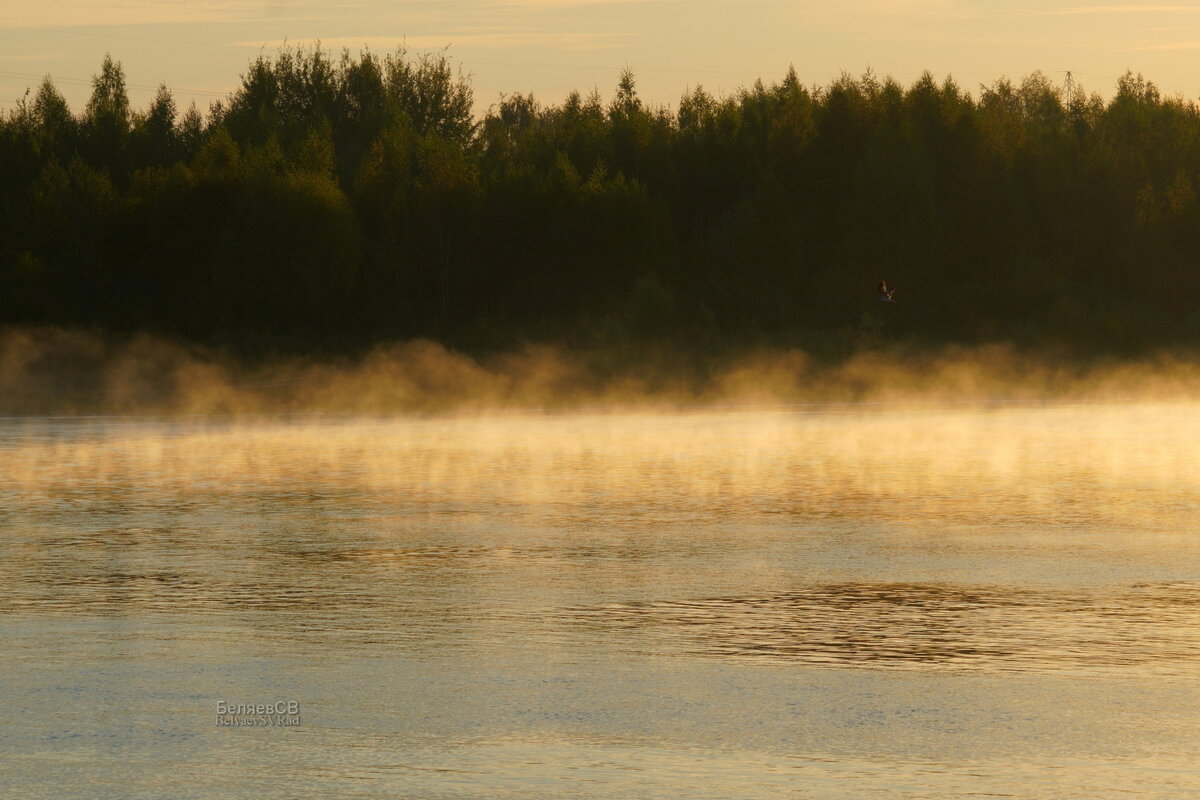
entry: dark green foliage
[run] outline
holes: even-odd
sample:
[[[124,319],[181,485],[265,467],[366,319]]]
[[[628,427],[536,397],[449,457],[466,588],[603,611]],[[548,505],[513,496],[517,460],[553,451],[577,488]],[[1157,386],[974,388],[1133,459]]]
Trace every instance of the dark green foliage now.
[[[238,90],[203,117],[193,106],[182,115],[165,86],[143,112],[130,108],[121,65],[105,57],[85,110],[76,117],[48,78],[0,123],[0,323],[45,322],[157,331],[260,347],[353,347],[385,338],[427,336],[475,349],[549,340],[616,351],[722,348],[761,344],[810,346],[832,352],[899,339],[929,343],[1000,339],[1110,351],[1189,343],[1200,339],[1200,186],[1200,110],[1128,73],[1109,103],[1076,89],[1070,97],[1041,74],[982,87],[976,97],[927,73],[907,88],[871,73],[805,88],[791,69],[781,81],[718,98],[696,86],[671,110],[644,104],[631,71],[622,72],[611,100],[575,93],[548,107],[528,95],[507,95],[476,121],[470,85],[440,55],[331,55],[319,49],[285,51],[251,62]],[[877,304],[873,288],[883,278],[899,288],[894,307]]]

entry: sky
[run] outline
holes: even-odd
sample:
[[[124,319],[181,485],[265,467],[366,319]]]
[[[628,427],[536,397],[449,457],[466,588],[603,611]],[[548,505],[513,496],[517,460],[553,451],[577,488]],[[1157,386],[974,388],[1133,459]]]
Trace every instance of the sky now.
[[[74,109],[81,111],[90,93],[90,82],[107,52],[124,65],[132,105],[144,109],[160,82],[172,89],[181,110],[194,101],[202,111],[236,87],[250,60],[285,43],[300,45],[321,41],[326,48],[391,52],[402,44],[411,53],[442,51],[471,79],[479,114],[510,92],[533,93],[542,104],[559,104],[572,89],[611,96],[624,67],[634,70],[640,96],[651,105],[675,107],[684,92],[699,85],[716,94],[729,94],[760,79],[776,83],[792,65],[805,85],[825,85],[845,71],[858,76],[868,69],[908,85],[926,69],[940,79],[950,76],[971,93],[1003,76],[1016,80],[1038,69],[1060,83],[1070,70],[1076,83],[1107,98],[1126,69],[1142,73],[1167,95],[1200,98],[1200,3],[1100,3],[1023,0],[615,0],[379,0],[59,0],[41,3],[0,0],[0,108],[11,109],[24,92],[49,73]]]

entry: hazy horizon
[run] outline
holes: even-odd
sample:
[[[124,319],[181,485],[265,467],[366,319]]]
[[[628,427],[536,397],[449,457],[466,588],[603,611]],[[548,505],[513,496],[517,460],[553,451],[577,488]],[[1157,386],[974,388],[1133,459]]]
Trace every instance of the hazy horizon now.
[[[91,78],[107,52],[124,64],[133,107],[145,107],[161,82],[173,91],[181,110],[194,101],[201,110],[236,89],[249,61],[260,52],[274,53],[281,44],[310,45],[319,40],[329,50],[392,52],[401,44],[411,52],[445,51],[453,63],[472,76],[478,115],[508,92],[532,93],[543,102],[558,102],[573,90],[610,95],[623,68],[633,69],[647,104],[675,106],[683,93],[699,84],[718,95],[782,77],[792,65],[804,84],[825,84],[845,72],[858,75],[869,69],[907,85],[927,70],[940,80],[949,76],[971,92],[1000,78],[1018,79],[1039,70],[1060,84],[1071,70],[1075,83],[1108,98],[1126,70],[1145,75],[1167,95],[1200,96],[1200,84],[1191,71],[1191,53],[1200,48],[1200,4],[1063,4],[1041,9],[1013,2],[994,4],[937,0],[892,3],[858,0],[831,9],[817,3],[754,2],[651,0],[460,0],[389,5],[367,0],[353,4],[327,2],[259,4],[122,2],[116,5],[77,1],[13,9],[0,22],[0,108],[8,109],[48,73],[76,111],[83,109],[91,90]]]

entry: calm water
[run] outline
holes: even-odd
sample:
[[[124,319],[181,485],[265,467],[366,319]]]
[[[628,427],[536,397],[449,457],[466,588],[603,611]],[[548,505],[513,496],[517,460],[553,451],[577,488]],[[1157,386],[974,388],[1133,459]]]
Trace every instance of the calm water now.
[[[1148,405],[856,412],[843,409],[452,420],[0,419],[0,796],[31,798],[1055,798],[1200,797],[1200,407]],[[236,728],[217,724],[218,704],[296,702],[299,724]]]

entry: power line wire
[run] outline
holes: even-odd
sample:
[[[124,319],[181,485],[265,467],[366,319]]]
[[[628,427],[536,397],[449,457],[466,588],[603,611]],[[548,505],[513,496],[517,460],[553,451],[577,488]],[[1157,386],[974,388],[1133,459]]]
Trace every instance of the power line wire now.
[[[48,77],[55,83],[64,83],[76,85],[90,85],[94,82],[92,78],[87,79],[65,76],[55,76],[50,73],[40,75],[32,73],[25,73],[0,70],[0,77],[6,77],[37,81],[38,82]],[[219,91],[181,87],[176,87],[170,90],[174,93],[181,93],[208,96],[216,98],[223,98],[229,95],[229,91]],[[127,88],[152,91],[156,91],[160,86],[152,85],[126,83]]]
[[[41,30],[68,35],[107,39],[117,39],[175,45],[223,48],[245,50],[245,46],[226,43],[205,42],[190,40],[178,40],[110,33],[99,33],[87,31],[78,31],[56,28],[41,28]]]

